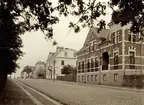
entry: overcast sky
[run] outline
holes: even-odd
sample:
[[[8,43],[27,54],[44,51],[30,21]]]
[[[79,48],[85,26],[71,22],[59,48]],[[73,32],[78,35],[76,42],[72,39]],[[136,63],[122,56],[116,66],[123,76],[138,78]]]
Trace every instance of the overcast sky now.
[[[88,28],[85,28],[83,29],[77,34],[74,33],[72,29],[69,33],[70,28],[69,30],[68,26],[71,19],[72,20],[75,18],[71,17],[62,17],[61,16],[60,21],[58,24],[54,25],[54,38],[58,43],[58,45],[57,46],[53,46],[51,40],[46,40],[44,35],[41,31],[33,32],[28,32],[21,36],[23,42],[23,46],[22,51],[25,53],[24,56],[19,59],[18,62],[20,64],[20,68],[21,69],[17,70],[16,76],[20,76],[20,73],[24,66],[29,65],[34,66],[36,62],[40,60],[45,62],[48,56],[49,52],[54,52],[56,47],[59,46],[65,47],[72,48],[76,50],[78,50],[82,47],[88,33]],[[107,16],[103,17],[100,18],[104,18],[102,19],[106,20],[107,23],[110,22],[111,18],[111,10],[109,9],[107,9]],[[102,1],[106,1],[108,0],[104,0]]]

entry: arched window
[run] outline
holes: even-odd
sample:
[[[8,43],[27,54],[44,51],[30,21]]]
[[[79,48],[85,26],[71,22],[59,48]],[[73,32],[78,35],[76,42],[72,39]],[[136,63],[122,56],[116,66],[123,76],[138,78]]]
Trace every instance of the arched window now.
[[[114,69],[118,69],[118,52],[115,52],[114,55]]]
[[[95,59],[95,71],[99,71],[98,70],[99,63],[96,57]]]
[[[91,60],[91,72],[95,71],[94,70],[94,62],[92,58]]]

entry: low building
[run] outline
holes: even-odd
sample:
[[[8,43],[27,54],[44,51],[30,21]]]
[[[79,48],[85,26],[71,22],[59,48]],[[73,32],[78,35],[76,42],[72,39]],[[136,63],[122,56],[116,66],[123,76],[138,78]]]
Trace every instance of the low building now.
[[[98,28],[94,27],[90,29],[86,39],[83,46],[77,53],[77,82],[95,83],[98,84],[119,85],[123,85],[123,77],[126,75],[140,75],[144,73],[143,71],[144,61],[144,44],[140,38],[142,36],[139,34],[135,34],[130,32],[130,24],[123,26],[123,27],[119,25],[113,24],[112,21],[109,25],[110,29],[101,30],[98,34]]]
[[[55,78],[54,77],[56,78],[58,76],[62,76],[61,72],[61,68],[62,69],[64,65],[68,65],[68,64],[73,66],[76,67],[76,61],[77,59],[75,55],[76,51],[76,50],[68,48],[61,47],[57,47],[56,52],[54,53],[50,52],[47,59],[46,64],[46,78],[51,79]]]

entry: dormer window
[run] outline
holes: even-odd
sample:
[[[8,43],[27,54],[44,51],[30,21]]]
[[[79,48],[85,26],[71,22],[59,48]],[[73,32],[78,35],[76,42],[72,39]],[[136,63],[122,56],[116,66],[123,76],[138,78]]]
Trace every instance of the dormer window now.
[[[67,53],[66,51],[64,54],[66,58],[68,54]]]
[[[128,40],[131,42],[136,42],[136,34],[133,34],[129,29],[128,32],[128,36],[129,36]]]

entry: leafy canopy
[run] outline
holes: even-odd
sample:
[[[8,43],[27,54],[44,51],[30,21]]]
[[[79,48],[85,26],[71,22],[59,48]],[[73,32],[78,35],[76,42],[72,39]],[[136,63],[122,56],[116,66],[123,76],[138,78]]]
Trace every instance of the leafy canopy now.
[[[26,72],[28,74],[32,72],[33,71],[33,67],[31,66],[27,66],[29,65],[25,66],[22,72]]]
[[[58,4],[55,8],[50,0],[0,0],[0,59],[1,57],[0,66],[0,70],[5,72],[8,73],[14,72],[17,66],[18,66],[16,62],[19,58],[19,57],[23,55],[22,51],[20,49],[22,46],[22,41],[20,37],[20,35],[25,33],[26,31],[30,31],[35,30],[33,31],[41,30],[48,38],[52,38],[53,34],[53,27],[52,29],[53,24],[57,24],[59,21],[58,15],[54,15],[54,11],[58,11],[60,15],[65,15],[63,16],[72,15],[79,18],[78,22],[74,23],[73,21],[70,22],[69,27],[74,29],[76,33],[80,31],[81,27],[93,27],[95,22],[101,15],[106,15],[106,5],[101,2],[97,2],[97,0],[58,0]],[[144,5],[142,0],[110,0],[109,5],[112,8],[113,12],[112,17],[112,21],[116,23],[116,24],[121,23],[119,24],[124,25],[130,22],[132,22],[132,26],[131,28],[133,32],[139,32],[141,28],[144,24],[143,20],[144,16]],[[104,29],[106,24],[104,20],[102,20],[96,25],[98,25],[100,29]],[[116,5],[118,8],[116,11],[114,8]],[[53,43],[56,44],[56,42]]]
[[[69,65],[65,65],[61,70],[61,73],[66,75],[74,73],[76,70],[73,66]]]

